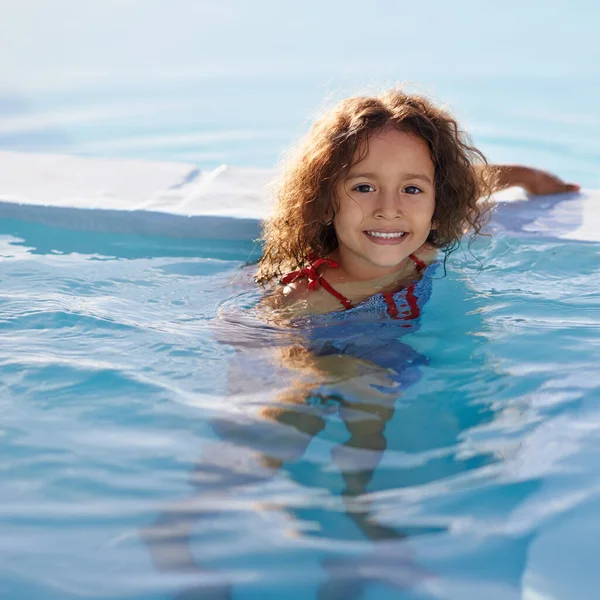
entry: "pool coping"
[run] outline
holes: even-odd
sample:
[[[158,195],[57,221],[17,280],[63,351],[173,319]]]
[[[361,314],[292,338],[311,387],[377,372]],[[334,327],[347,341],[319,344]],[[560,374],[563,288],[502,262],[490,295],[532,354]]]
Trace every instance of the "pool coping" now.
[[[188,238],[255,239],[260,235],[260,223],[269,214],[271,205],[269,183],[275,178],[276,170],[227,166],[223,165],[211,170],[201,170],[194,164],[111,159],[52,154],[40,154],[0,151],[0,218],[25,220],[68,229]],[[519,188],[498,193],[492,228],[509,234],[600,242],[600,190],[586,190],[581,193],[529,198]]]

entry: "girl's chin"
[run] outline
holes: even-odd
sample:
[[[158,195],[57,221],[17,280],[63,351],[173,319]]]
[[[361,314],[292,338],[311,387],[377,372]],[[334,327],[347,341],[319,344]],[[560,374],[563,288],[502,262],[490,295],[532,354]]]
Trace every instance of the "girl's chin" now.
[[[414,248],[414,244],[406,245],[382,245],[378,246],[370,243],[366,246],[353,247],[348,246],[349,253],[343,252],[345,259],[351,262],[357,261],[356,266],[361,265],[361,270],[367,266],[374,271],[374,277],[384,276],[403,269],[410,259],[410,255],[418,250],[418,248]],[[337,260],[341,259],[344,260],[337,250]]]

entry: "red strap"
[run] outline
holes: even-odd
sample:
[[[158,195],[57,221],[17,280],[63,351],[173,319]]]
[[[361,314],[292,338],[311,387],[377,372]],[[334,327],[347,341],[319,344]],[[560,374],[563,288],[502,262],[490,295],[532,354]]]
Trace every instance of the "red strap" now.
[[[420,311],[416,297],[414,293],[415,284],[413,283],[406,288],[406,293],[405,297],[409,308],[408,314],[402,317],[403,320],[411,320],[416,318],[420,315]],[[402,287],[394,292],[387,292],[382,294],[387,306],[387,311],[389,316],[394,319],[399,319],[399,313],[398,308],[394,299],[394,295],[403,289]],[[425,262],[420,260],[419,258],[412,254],[408,257],[411,258],[415,264],[416,269],[419,271],[423,269],[427,266]]]
[[[421,260],[413,254],[412,254],[408,257],[411,258],[415,264],[417,270],[421,270],[425,268],[427,266],[425,262]]]
[[[406,288],[405,298],[409,308],[409,310],[400,318],[398,308],[394,299],[394,292],[386,292],[382,294],[387,306],[387,311],[389,316],[394,319],[411,320],[418,318],[420,314],[420,310],[417,299],[414,293],[415,284],[412,284]]]
[[[324,289],[339,300],[345,309],[349,309],[353,307],[352,303],[340,293],[336,290],[322,277],[320,279],[320,283]]]
[[[387,306],[387,311],[389,316],[394,319],[398,319],[399,312],[396,303],[394,299],[394,292],[386,292],[382,294]]]
[[[307,286],[309,290],[315,291],[321,286],[329,293],[341,302],[345,309],[352,308],[352,303],[340,293],[336,290],[319,274],[317,270],[321,265],[325,264],[329,267],[336,268],[340,265],[335,261],[325,258],[320,258],[310,262],[305,268],[290,273],[284,276],[281,280],[283,284],[289,284],[301,278],[305,277],[309,280]]]
[[[420,315],[420,310],[417,299],[414,292],[415,288],[415,284],[414,283],[406,288],[406,300],[409,307],[409,311],[407,315],[403,317],[403,320],[410,320],[418,318]]]

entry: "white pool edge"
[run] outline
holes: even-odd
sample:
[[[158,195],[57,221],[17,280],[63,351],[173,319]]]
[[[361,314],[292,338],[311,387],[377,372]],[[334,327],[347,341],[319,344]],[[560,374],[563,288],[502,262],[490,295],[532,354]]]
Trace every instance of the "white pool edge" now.
[[[224,165],[212,170],[203,171],[193,164],[105,159],[52,154],[35,154],[15,152],[0,152],[0,218],[23,220],[69,229],[189,238],[256,239],[260,234],[260,223],[271,212],[268,185],[277,173],[272,169],[243,168]],[[521,190],[516,189],[497,194],[498,205],[493,218],[493,228],[512,234],[568,240],[600,242],[600,190],[586,190],[579,194],[568,194],[527,199]]]

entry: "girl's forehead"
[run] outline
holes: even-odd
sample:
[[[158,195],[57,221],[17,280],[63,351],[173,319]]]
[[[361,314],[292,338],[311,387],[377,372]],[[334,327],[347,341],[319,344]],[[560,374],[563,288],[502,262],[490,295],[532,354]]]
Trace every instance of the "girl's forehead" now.
[[[373,133],[366,139],[365,145],[362,149],[358,149],[354,157],[359,160],[354,164],[371,162],[375,164],[385,164],[389,162],[413,162],[433,166],[428,145],[422,138],[415,134],[390,127]]]

